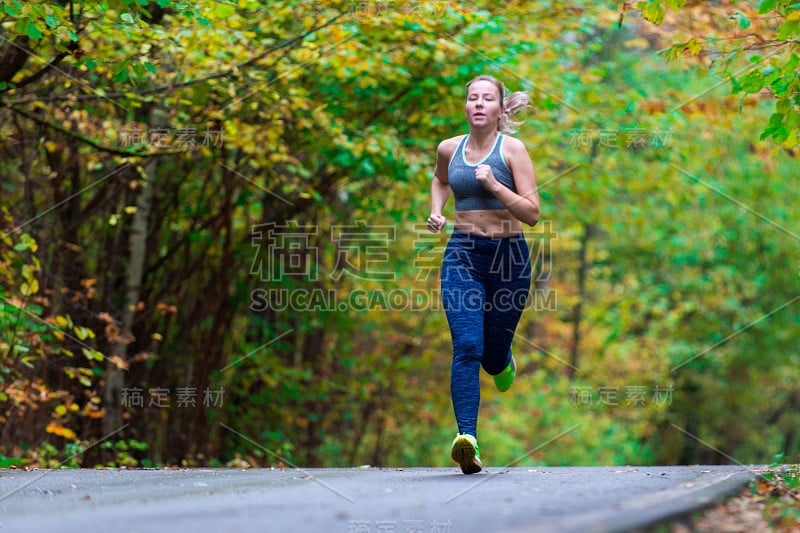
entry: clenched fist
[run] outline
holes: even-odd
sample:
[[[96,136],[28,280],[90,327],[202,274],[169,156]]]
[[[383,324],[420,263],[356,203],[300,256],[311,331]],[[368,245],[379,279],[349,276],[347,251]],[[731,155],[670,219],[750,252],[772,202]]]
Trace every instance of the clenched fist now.
[[[499,183],[494,176],[491,167],[488,165],[483,164],[477,166],[475,170],[475,176],[477,181],[488,191],[493,192],[499,184]]]
[[[446,220],[444,216],[440,214],[436,214],[432,213],[427,220],[427,229],[432,233],[436,233],[442,229],[445,226]]]

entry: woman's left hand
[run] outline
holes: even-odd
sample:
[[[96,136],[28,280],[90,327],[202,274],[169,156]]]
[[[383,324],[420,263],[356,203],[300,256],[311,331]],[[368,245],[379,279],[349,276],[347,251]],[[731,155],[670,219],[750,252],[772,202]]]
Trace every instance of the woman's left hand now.
[[[491,167],[488,165],[482,164],[475,168],[475,176],[477,181],[488,191],[493,192],[499,184],[499,183],[493,175]]]

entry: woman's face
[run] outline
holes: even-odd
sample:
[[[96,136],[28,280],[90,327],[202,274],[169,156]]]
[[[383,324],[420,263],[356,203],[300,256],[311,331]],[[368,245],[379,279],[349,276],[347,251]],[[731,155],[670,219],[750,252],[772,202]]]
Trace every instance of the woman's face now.
[[[468,88],[466,101],[465,105],[466,117],[470,125],[477,127],[492,125],[497,125],[498,119],[502,113],[502,104],[498,89],[491,81],[481,80],[472,83]]]

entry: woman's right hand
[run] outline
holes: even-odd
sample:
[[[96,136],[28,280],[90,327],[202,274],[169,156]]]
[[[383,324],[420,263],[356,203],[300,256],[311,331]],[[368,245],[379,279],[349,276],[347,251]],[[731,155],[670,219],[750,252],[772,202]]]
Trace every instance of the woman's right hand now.
[[[429,217],[427,221],[427,227],[428,231],[432,233],[436,233],[445,227],[446,219],[443,215],[439,214],[432,213]]]

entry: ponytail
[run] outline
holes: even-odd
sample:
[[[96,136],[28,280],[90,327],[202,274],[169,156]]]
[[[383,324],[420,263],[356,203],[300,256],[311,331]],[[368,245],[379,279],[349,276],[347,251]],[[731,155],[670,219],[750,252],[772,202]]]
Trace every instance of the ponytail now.
[[[512,121],[510,117],[525,108],[529,107],[530,97],[526,92],[521,91],[517,91],[508,95],[503,101],[504,113],[498,118],[498,130],[502,133],[507,134],[511,134],[515,133],[517,128],[522,125],[524,121]]]

